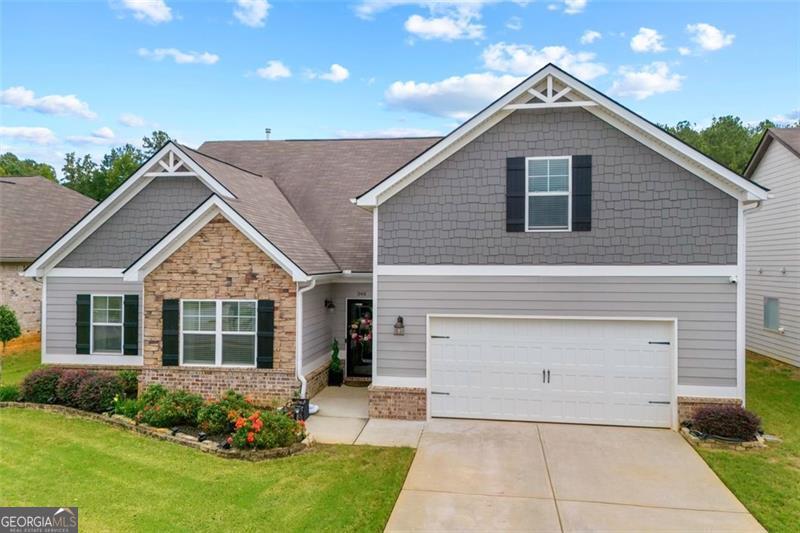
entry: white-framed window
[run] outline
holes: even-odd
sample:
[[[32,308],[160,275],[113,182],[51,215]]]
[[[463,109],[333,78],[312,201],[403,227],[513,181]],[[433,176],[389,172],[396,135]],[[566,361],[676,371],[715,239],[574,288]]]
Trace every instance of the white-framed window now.
[[[123,343],[124,297],[120,295],[91,295],[91,315],[90,342],[92,354],[123,354]]]
[[[557,157],[532,157],[526,158],[526,203],[525,207],[526,231],[571,231],[571,156],[559,156]]]
[[[769,330],[778,331],[780,327],[780,322],[779,299],[772,297],[765,297],[764,300],[763,323],[763,327]]]
[[[256,367],[256,314],[257,302],[253,300],[181,300],[180,312],[181,316],[180,355],[181,365]]]

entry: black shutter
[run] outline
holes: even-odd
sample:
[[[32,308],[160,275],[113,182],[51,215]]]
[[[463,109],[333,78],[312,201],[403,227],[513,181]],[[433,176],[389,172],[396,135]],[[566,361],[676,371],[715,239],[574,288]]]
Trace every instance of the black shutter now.
[[[592,155],[579,155],[577,156],[572,156],[572,231],[591,231],[591,212],[592,208],[591,204],[592,192]]]
[[[258,300],[257,346],[257,357],[256,355],[257,368],[273,368],[273,352],[274,330],[274,302],[271,300]]]
[[[78,294],[76,298],[76,354],[90,354],[90,349],[91,310],[91,295],[85,294]]]
[[[512,158],[507,158],[506,169],[506,232],[525,232],[525,203],[526,199],[525,174],[525,157],[516,157]]]
[[[124,297],[123,350],[123,355],[138,355],[139,312],[139,295],[135,294],[127,294]]]
[[[179,300],[175,299],[164,299],[162,306],[162,317],[163,321],[162,330],[162,366],[178,366],[179,362],[179,323],[180,319],[179,308]]]

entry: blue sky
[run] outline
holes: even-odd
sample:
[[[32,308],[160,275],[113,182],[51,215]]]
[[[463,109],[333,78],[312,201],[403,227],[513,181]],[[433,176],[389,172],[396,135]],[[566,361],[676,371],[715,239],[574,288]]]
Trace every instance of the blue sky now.
[[[735,114],[748,121],[797,119],[800,99],[800,2],[604,2],[599,0],[410,2],[405,0],[334,2],[259,0],[180,2],[173,0],[101,0],[78,2],[4,1],[0,13],[2,55],[0,63],[0,148],[49,162],[60,169],[65,152],[102,154],[112,145],[138,140],[154,128],[161,128],[191,146],[213,139],[263,139],[265,126],[273,129],[272,138],[314,138],[442,134],[550,60],[654,121],[672,123],[685,119],[706,125],[714,115]]]

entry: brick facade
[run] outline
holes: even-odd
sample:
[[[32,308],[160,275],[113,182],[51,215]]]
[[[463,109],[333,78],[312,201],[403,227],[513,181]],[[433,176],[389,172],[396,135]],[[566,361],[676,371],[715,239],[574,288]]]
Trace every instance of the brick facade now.
[[[326,387],[328,382],[328,372],[330,363],[327,363],[305,375],[307,382],[307,398],[312,398]]]
[[[704,407],[709,405],[728,404],[740,405],[742,403],[740,399],[736,398],[717,398],[695,397],[678,397],[678,418],[680,423],[693,418],[694,412],[697,408]]]
[[[407,420],[425,420],[427,416],[426,404],[427,400],[426,388],[387,387],[377,386],[369,386],[369,418],[383,418]]]
[[[141,385],[157,382],[173,388],[181,388],[202,394],[207,397],[215,397],[229,388],[263,401],[272,398],[287,398],[300,384],[295,378],[296,312],[296,288],[291,276],[275,263],[222,216],[217,216],[146,277],[144,281],[144,367],[141,378]],[[274,369],[237,369],[213,368],[162,367],[162,303],[164,299],[267,299],[275,301]]]
[[[42,284],[31,278],[24,277],[20,274],[28,264],[22,263],[0,263],[0,305],[7,305],[15,312],[23,334],[39,332],[41,319],[41,296]]]

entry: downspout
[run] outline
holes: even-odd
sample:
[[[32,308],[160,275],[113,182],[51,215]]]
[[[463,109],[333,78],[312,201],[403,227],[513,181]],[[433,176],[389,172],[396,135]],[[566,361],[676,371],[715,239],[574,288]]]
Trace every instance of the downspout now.
[[[302,318],[303,314],[303,294],[308,291],[312,290],[316,284],[316,279],[312,279],[309,285],[301,289],[298,284],[296,310],[296,374],[297,378],[301,383],[301,387],[300,398],[305,399],[307,392],[307,381],[302,372],[302,356],[303,322]]]

